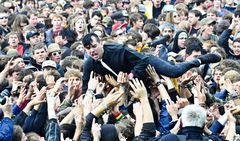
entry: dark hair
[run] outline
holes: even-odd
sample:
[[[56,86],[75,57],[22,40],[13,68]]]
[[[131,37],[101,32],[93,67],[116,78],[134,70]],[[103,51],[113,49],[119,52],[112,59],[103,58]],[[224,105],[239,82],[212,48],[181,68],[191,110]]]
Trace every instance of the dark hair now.
[[[238,42],[240,42],[240,38],[236,38],[233,42],[233,43]]]
[[[93,18],[95,16],[100,17],[102,22],[103,17],[100,11],[94,11],[92,14],[91,18]]]
[[[91,44],[92,44],[92,41],[93,43],[92,37],[95,37],[98,43],[99,41],[100,43],[100,40],[98,36],[94,33],[90,33],[86,35],[85,35],[82,40],[82,41],[84,48],[85,48],[89,49]]]
[[[151,39],[155,39],[158,35],[159,37],[160,31],[159,29],[155,24],[149,23],[145,25],[144,24],[143,30],[146,34],[147,32],[148,37],[150,37]]]
[[[207,0],[196,0],[196,5],[198,6],[205,2]]]
[[[63,132],[63,136],[65,140],[67,137],[72,138],[73,138],[75,132],[76,126],[71,124],[63,124],[60,126],[61,132],[62,134]]]
[[[77,35],[78,34],[74,31],[70,29],[64,29],[60,31],[60,35],[61,35],[63,39],[66,38],[68,42],[68,43],[72,44],[76,41]]]
[[[21,141],[23,136],[23,131],[22,127],[18,125],[14,125],[13,128],[13,133],[12,140],[17,141]]]
[[[140,19],[142,19],[143,21],[143,16],[141,14],[137,13],[134,13],[130,15],[130,18],[129,16],[131,26],[133,26],[133,23],[135,23]]]
[[[126,41],[125,42],[126,45],[130,44],[131,45],[136,46],[138,42],[142,42],[142,36],[137,32],[133,30],[131,31],[130,32],[126,34],[126,37],[129,39]]]
[[[202,15],[200,11],[196,10],[192,10],[188,12],[191,13],[192,13],[196,16],[194,17],[199,17],[199,21],[200,20],[202,19]]]
[[[186,49],[186,54],[191,55],[193,51],[202,51],[203,47],[202,49],[202,43],[201,42],[198,38],[194,37],[191,37],[187,39],[185,43]]]

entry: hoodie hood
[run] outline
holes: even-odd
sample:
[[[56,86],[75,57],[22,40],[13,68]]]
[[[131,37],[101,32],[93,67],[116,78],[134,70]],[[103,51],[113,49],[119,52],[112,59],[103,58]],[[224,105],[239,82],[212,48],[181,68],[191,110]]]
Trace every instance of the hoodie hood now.
[[[183,32],[185,32],[187,35],[188,37],[188,33],[187,32],[182,30],[183,31],[179,31],[175,34],[173,42],[170,44],[169,48],[169,52],[172,51],[172,52],[177,53],[182,50],[178,45],[178,39],[179,35]]]

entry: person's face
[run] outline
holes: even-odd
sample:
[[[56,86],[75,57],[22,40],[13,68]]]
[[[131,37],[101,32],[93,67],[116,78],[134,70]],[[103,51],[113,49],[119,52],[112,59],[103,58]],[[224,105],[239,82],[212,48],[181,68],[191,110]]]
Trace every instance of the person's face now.
[[[188,37],[186,33],[184,32],[183,32],[179,34],[178,39],[178,46],[181,48],[185,48],[185,42]]]
[[[180,17],[178,13],[174,12],[173,15],[173,20],[174,24],[179,24],[181,21]]]
[[[234,55],[235,55],[239,56],[240,54],[240,42],[234,42],[232,48]]]
[[[101,18],[95,15],[90,21],[92,26],[94,26],[94,27],[100,23],[101,19]]]
[[[203,5],[203,8],[206,9],[211,5],[213,4],[208,0],[206,0]]]
[[[45,19],[43,18],[38,18],[38,23],[41,23],[45,25]]]
[[[81,87],[81,79],[77,77],[71,76],[73,77],[69,77],[68,80],[68,85],[71,85],[77,86],[77,88],[78,90],[80,85]],[[70,83],[71,83],[72,84],[70,84]]]
[[[56,12],[54,13],[60,14],[64,11],[63,10],[61,6],[57,6],[54,11]]]
[[[213,20],[217,21],[217,15],[213,13],[207,13],[207,18],[213,19]]]
[[[39,40],[38,35],[35,35],[29,38],[29,40],[31,45],[34,45],[39,42]]]
[[[226,0],[226,4],[231,5],[233,5],[234,4],[233,0]]]
[[[61,51],[55,51],[57,52],[52,52],[50,57],[51,59],[52,60],[58,64],[59,62],[60,64],[61,58],[61,53],[62,55]]]
[[[76,21],[75,26],[75,30],[78,32],[80,32],[84,31],[85,27],[84,28],[84,23],[83,19],[80,19]]]
[[[7,13],[0,13],[0,25],[5,26],[6,26],[8,22],[8,18],[9,14]]]
[[[135,24],[135,25],[138,29],[142,29],[143,25],[144,24],[142,19],[138,19]]]
[[[64,27],[66,27],[68,25],[67,20],[64,16],[63,18],[61,26]]]
[[[20,79],[19,72],[13,72],[12,75],[12,80],[15,81],[19,81]]]
[[[54,42],[60,45],[61,47],[64,43],[64,41],[61,35],[58,35],[60,36],[56,36],[54,39]]]
[[[47,57],[47,53],[45,49],[43,48],[39,49],[38,49],[34,51],[33,57],[36,61],[38,64],[42,64],[46,59]]]
[[[214,25],[215,24],[207,24],[209,25],[205,25],[204,28],[204,32],[210,35],[211,34],[213,33]]]
[[[108,13],[109,11],[108,15],[112,15],[113,11],[114,11],[112,7],[108,6],[110,7],[106,7],[108,8]]]
[[[38,39],[40,42],[44,42],[45,41],[45,37],[44,33],[40,33],[38,37]]]
[[[35,26],[37,25],[38,21],[38,17],[35,15],[31,15],[29,19],[29,25],[36,27]]]
[[[48,17],[50,13],[50,9],[48,8],[44,8],[42,11],[44,16],[47,17]]]
[[[214,7],[218,8],[221,7],[221,0],[214,0],[213,3]]]
[[[34,2],[32,1],[28,1],[26,4],[26,6],[32,9],[36,8],[35,7]]]
[[[234,88],[239,96],[240,94],[240,81],[233,83]]]
[[[153,4],[156,6],[159,6],[161,4],[161,0],[153,0]]]
[[[213,78],[215,82],[219,83],[219,79],[220,80],[222,75],[222,71],[218,70],[217,69],[214,73]]]
[[[69,9],[68,7],[65,11],[70,15],[72,15],[74,11],[74,10],[71,6]]]
[[[10,35],[9,38],[8,42],[10,46],[15,47],[17,47],[19,42],[18,38],[16,34],[12,34],[14,35]]]
[[[60,29],[61,28],[62,20],[61,18],[54,17],[52,20],[52,22],[53,28],[58,29]]]
[[[188,18],[188,20],[191,26],[195,26],[197,23],[199,19],[199,18],[194,15],[194,13],[189,13]]]
[[[13,63],[16,64],[21,68],[24,69],[26,65],[25,64],[22,58],[17,58],[13,60]],[[15,63],[15,62],[16,62],[17,63]]]
[[[173,30],[169,28],[164,28],[163,31],[163,35],[169,35],[172,39],[173,35]]]
[[[191,55],[187,56],[186,61],[190,61],[195,59],[201,55],[201,51],[193,51]]]
[[[92,37],[92,45],[90,45],[90,48],[86,49],[88,48],[85,48],[87,53],[89,53],[87,54],[95,60],[97,60],[102,59],[103,53],[104,52],[103,49],[103,45],[100,41],[99,43],[95,37]]]
[[[122,1],[118,1],[117,4],[117,8],[119,9],[123,9],[123,5]]]

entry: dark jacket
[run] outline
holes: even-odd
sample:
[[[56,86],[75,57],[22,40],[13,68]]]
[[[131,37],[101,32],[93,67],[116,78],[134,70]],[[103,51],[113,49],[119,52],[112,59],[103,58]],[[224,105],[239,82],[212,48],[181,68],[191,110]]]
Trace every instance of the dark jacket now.
[[[177,135],[173,134],[169,134],[165,136],[164,136],[158,141],[179,141],[177,140],[182,141],[180,140],[179,139],[179,138],[186,137],[186,139],[193,140],[197,140],[206,141],[204,140],[208,141],[208,137],[203,134],[203,129],[198,127],[183,127],[179,132]],[[213,135],[212,136],[214,136],[214,141],[221,141],[222,139],[220,137]],[[209,137],[211,138],[213,137]]]
[[[40,135],[40,136],[44,136],[44,129],[47,119],[47,105],[46,103],[42,103],[40,106],[39,110],[37,112],[34,108],[31,112],[30,116],[27,117],[23,126],[23,129],[25,133],[32,132],[34,132]]]
[[[13,130],[13,123],[11,119],[9,118],[3,118],[0,123],[0,141],[10,141],[12,140]]]
[[[218,42],[219,46],[223,48],[227,54],[227,58],[229,59],[238,60],[240,59],[240,56],[234,55],[234,54],[230,48],[228,42],[229,39],[232,33],[232,29],[227,29],[223,31],[219,38]]]
[[[62,140],[60,138],[60,128],[58,123],[56,119],[50,119],[49,122],[46,132],[45,137],[46,141],[58,141]]]

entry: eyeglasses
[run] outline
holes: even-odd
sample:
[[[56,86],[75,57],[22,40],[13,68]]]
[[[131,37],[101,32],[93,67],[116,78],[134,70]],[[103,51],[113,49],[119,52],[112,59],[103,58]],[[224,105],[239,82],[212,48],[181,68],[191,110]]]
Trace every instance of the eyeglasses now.
[[[2,17],[0,17],[0,19],[8,19],[8,17],[6,16]]]
[[[179,15],[175,15],[173,16],[174,18],[179,17]]]
[[[61,55],[61,51],[57,52],[53,52],[52,55],[54,56]]]
[[[177,38],[182,40],[185,39],[186,40],[188,38],[184,37],[180,37],[182,38]]]

